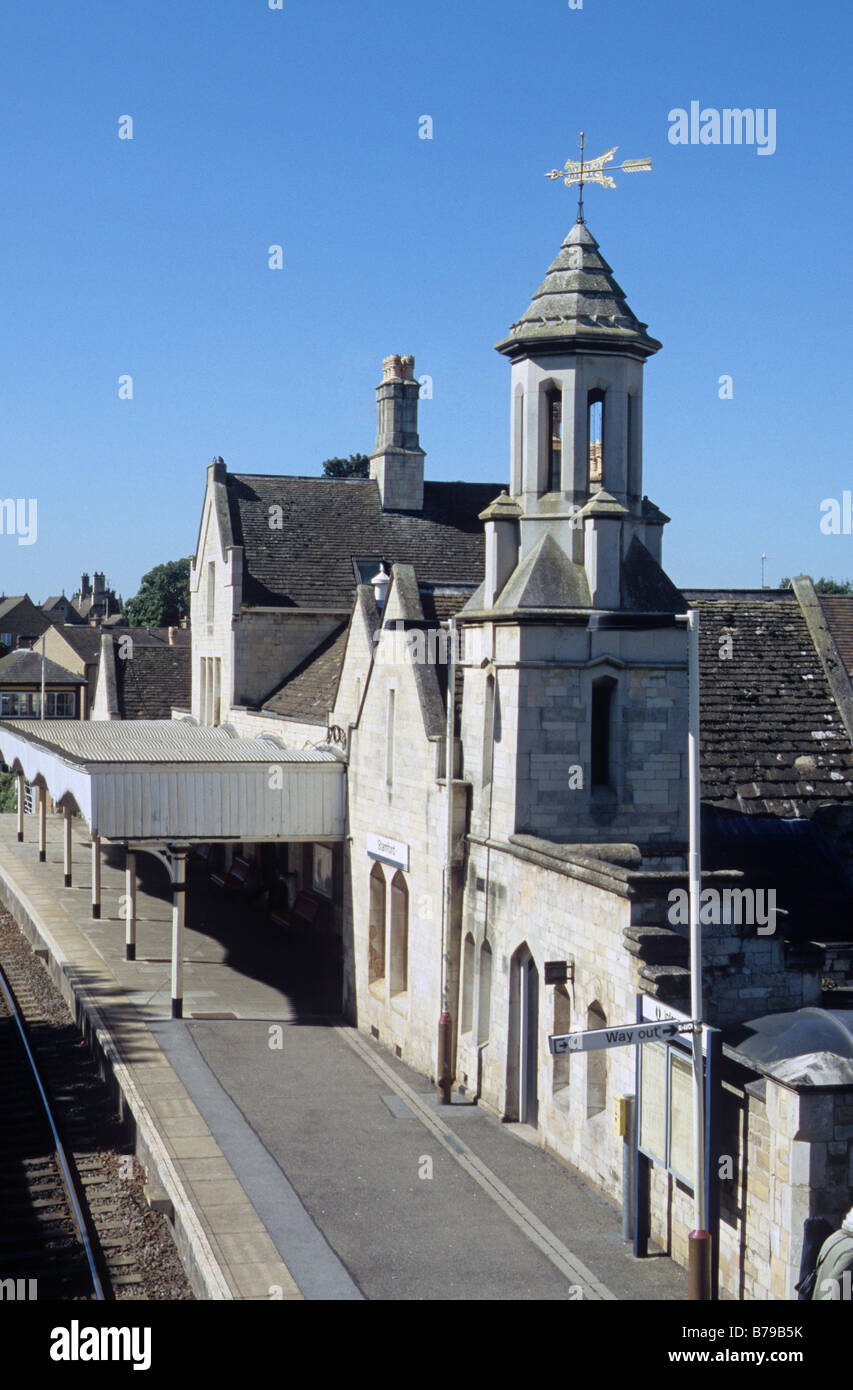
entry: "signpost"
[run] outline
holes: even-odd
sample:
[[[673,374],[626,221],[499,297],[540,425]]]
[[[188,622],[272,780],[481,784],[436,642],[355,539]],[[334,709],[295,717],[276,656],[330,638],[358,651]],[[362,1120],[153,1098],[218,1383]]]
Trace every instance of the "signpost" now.
[[[672,1040],[684,1025],[673,1021],[630,1024],[620,1028],[606,1028],[566,1034],[549,1036],[549,1048],[553,1055],[569,1052],[585,1052],[607,1048]]]

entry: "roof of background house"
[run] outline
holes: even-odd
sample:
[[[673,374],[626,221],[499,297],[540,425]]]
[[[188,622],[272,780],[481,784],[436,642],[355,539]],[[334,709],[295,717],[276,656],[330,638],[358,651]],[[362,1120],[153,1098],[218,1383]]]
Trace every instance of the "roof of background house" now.
[[[28,649],[18,649],[0,658],[0,685],[18,685],[23,684],[40,686],[42,675],[42,656]],[[68,670],[49,659],[44,658],[44,674],[46,684],[69,684],[82,685],[86,683],[84,677]]]
[[[64,624],[56,629],[81,658],[88,663],[96,663],[99,658],[101,643],[101,633],[99,628],[87,625],[81,626]],[[109,630],[110,634],[119,638],[124,635],[130,637],[134,646],[163,648],[169,646],[169,628],[116,628],[110,625]],[[174,647],[189,648],[191,639],[190,629],[174,628]]]
[[[819,807],[850,802],[853,791],[853,748],[834,700],[799,605],[791,591],[683,591],[700,616],[702,800],[719,808],[750,814],[790,817],[811,816]],[[732,657],[726,660],[720,640],[727,635],[732,639]]]
[[[499,483],[425,482],[423,512],[382,512],[378,484],[373,480],[335,480],[326,478],[227,474],[227,492],[234,543],[243,547],[243,603],[255,606],[294,606],[349,610],[352,604],[357,581],[353,569],[353,557],[380,555],[386,564],[413,563],[421,582],[455,582],[479,584],[484,571],[484,533],[478,515],[502,488]],[[270,506],[282,507],[282,529],[270,529]]]
[[[27,594],[0,598],[0,624],[5,624],[12,620],[13,627],[7,630],[15,630],[15,624],[25,629],[26,635],[38,636],[53,624],[43,611],[34,604]]]
[[[189,704],[191,696],[191,652],[189,646],[145,645],[134,639],[132,658],[122,660],[116,650],[116,691],[120,716],[124,719],[170,719],[173,706],[185,707]]]
[[[818,595],[820,606],[845,668],[849,675],[853,675],[853,595]]]

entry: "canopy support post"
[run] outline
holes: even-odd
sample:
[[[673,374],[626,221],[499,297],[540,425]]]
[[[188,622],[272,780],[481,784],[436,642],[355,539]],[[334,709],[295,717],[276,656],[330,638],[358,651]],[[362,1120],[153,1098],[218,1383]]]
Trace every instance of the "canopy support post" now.
[[[126,848],[125,865],[125,883],[126,935],[125,956],[127,961],[134,961],[136,957],[136,852]]]
[[[101,918],[101,875],[100,838],[93,834],[91,843],[92,865],[92,917],[97,920]]]
[[[171,1015],[173,1019],[181,1019],[183,1015],[183,957],[186,908],[186,866],[187,850],[171,850],[173,906],[172,913],[172,990]]]
[[[63,829],[64,833],[64,885],[67,889],[72,887],[72,820],[70,807],[66,804],[63,809],[64,819]]]
[[[39,785],[38,793],[39,835],[39,853],[38,858],[40,863],[46,863],[46,809],[47,797],[45,787]]]

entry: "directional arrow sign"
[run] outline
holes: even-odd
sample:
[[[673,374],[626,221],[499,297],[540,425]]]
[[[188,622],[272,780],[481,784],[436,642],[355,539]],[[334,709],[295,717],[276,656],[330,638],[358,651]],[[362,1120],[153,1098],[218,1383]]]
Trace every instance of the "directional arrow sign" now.
[[[675,1022],[634,1024],[619,1028],[606,1028],[566,1034],[549,1036],[549,1046],[552,1054],[587,1051],[659,1041],[668,1041],[679,1034],[679,1024]]]

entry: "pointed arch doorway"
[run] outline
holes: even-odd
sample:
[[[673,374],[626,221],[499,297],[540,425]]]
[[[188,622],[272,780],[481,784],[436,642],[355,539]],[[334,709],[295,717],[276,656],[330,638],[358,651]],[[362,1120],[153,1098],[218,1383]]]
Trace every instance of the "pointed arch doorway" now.
[[[526,944],[519,947],[513,955],[510,970],[510,1007],[507,1070],[507,1118],[534,1126],[538,1126],[539,985],[539,974],[533,957]]]

